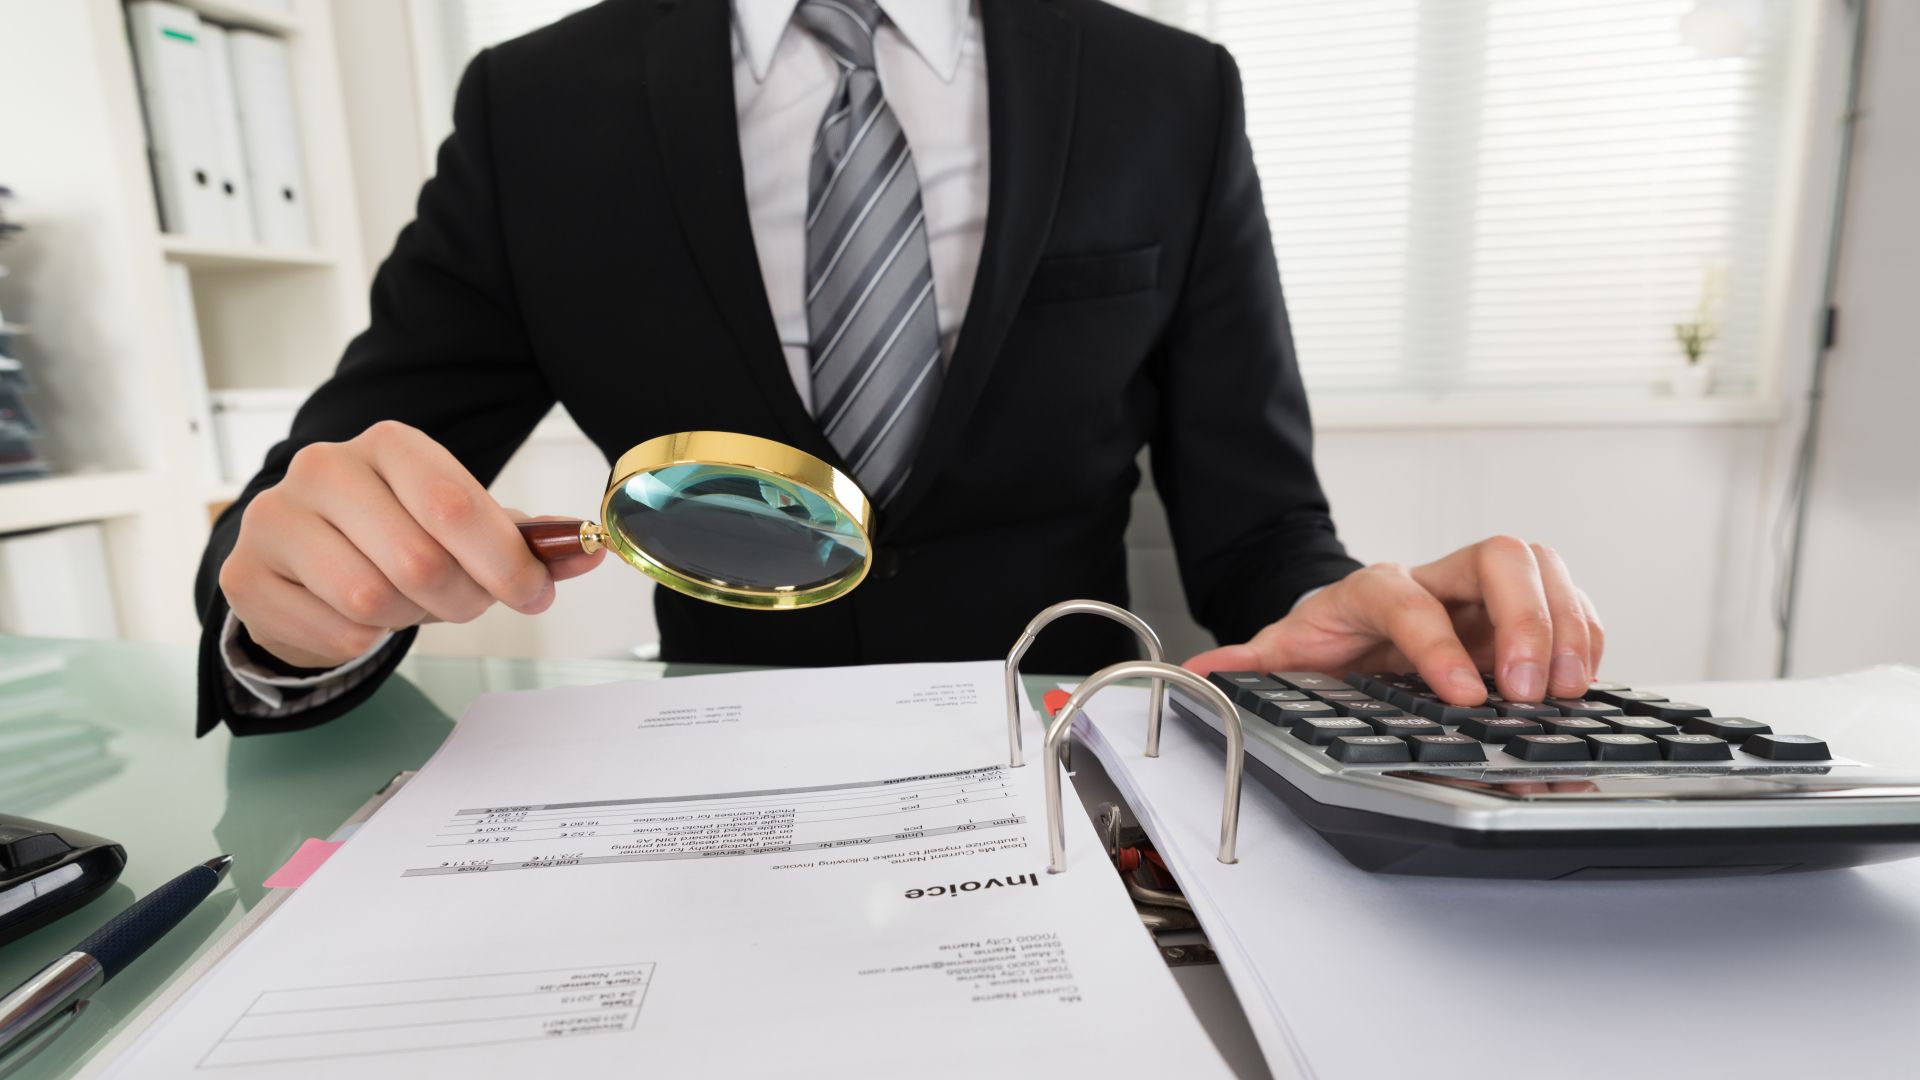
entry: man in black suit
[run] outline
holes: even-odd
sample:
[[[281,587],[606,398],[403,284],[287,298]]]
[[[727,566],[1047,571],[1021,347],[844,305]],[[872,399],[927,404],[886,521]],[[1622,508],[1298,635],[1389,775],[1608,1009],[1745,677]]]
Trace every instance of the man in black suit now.
[[[1196,668],[1336,670],[1413,665],[1448,699],[1477,704],[1486,668],[1513,701],[1582,692],[1602,652],[1594,610],[1551,550],[1498,536],[1421,567],[1359,566],[1338,542],[1311,460],[1311,433],[1231,57],[1207,41],[1086,0],[611,0],[477,57],[464,77],[437,171],[374,285],[371,322],[213,533],[197,587],[203,622],[201,732],[224,720],[239,734],[310,726],[354,706],[393,669],[422,621],[471,619],[496,601],[533,614],[551,603],[553,582],[592,569],[596,557],[543,567],[484,488],[556,400],[608,456],[671,430],[726,429],[784,441],[850,470],[877,502],[875,572],[849,597],[802,613],[743,612],[657,592],[664,659],[807,666],[1001,656],[1034,612],[1066,597],[1127,600],[1123,533],[1144,445],[1168,509],[1191,610],[1228,646],[1189,661]],[[1049,632],[1031,652],[1035,669],[1088,672],[1131,651],[1123,628],[1079,619]]]

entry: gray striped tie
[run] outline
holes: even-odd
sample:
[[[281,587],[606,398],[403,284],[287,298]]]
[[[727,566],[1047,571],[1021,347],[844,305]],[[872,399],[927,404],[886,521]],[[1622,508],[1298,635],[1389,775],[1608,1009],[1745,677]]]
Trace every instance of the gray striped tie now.
[[[941,375],[939,334],[920,189],[905,135],[884,98],[875,69],[873,35],[881,14],[874,0],[802,0],[796,16],[827,48],[842,70],[814,146],[809,183],[807,234],[807,301],[814,414],[870,499],[883,506],[902,486],[931,415]]]

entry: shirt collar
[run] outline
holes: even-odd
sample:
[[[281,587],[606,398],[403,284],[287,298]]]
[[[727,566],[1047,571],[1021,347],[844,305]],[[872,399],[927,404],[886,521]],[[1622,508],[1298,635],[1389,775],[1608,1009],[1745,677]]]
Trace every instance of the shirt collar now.
[[[951,81],[956,73],[967,24],[971,0],[878,0],[879,5],[897,30],[943,81]],[[733,0],[733,23],[737,45],[744,54],[756,81],[763,81],[770,70],[778,44],[798,5],[799,0]]]

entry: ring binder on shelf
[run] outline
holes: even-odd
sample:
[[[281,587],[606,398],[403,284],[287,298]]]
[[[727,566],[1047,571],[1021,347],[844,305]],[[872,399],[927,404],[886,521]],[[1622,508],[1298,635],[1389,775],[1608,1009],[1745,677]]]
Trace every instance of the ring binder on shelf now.
[[[1151,661],[1164,661],[1164,648],[1158,636],[1146,622],[1131,612],[1114,604],[1093,600],[1070,600],[1050,605],[1032,619],[1007,656],[1005,680],[1008,715],[1009,767],[1024,767],[1023,741],[1020,722],[1019,663],[1042,629],[1055,620],[1066,615],[1084,613],[1102,615],[1132,629],[1139,638]],[[1147,757],[1158,756],[1159,736],[1165,685],[1157,680],[1152,689]]]

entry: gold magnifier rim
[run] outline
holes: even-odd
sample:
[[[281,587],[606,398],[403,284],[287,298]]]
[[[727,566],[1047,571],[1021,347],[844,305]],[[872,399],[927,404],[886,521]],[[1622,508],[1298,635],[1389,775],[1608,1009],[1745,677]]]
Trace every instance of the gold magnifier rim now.
[[[622,559],[666,587],[695,598],[730,607],[763,610],[793,610],[817,606],[847,594],[864,580],[872,565],[872,504],[852,479],[823,460],[798,449],[770,439],[733,432],[695,431],[658,436],[632,447],[614,462],[601,505],[599,539]],[[625,535],[613,527],[612,498],[633,477],[678,465],[719,465],[761,473],[796,486],[826,501],[853,522],[867,550],[854,572],[807,588],[763,588],[697,578],[664,564],[629,542]]]

